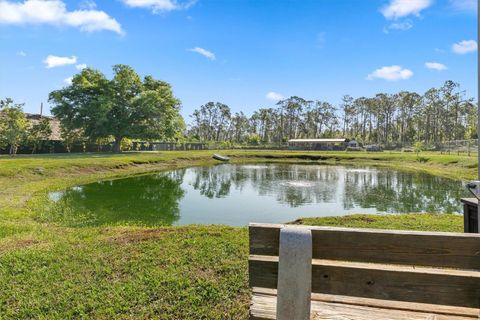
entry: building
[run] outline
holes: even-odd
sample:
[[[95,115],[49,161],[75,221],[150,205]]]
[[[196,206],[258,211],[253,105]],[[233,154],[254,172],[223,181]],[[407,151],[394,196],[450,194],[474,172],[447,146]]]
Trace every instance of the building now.
[[[30,127],[38,123],[43,119],[48,119],[50,126],[52,132],[48,140],[53,141],[60,141],[62,140],[61,135],[60,125],[60,121],[54,117],[50,116],[47,116],[39,114],[24,113],[26,119],[27,119],[28,123],[28,127]],[[4,117],[4,113],[0,110],[0,117]]]
[[[32,125],[36,124],[41,120],[46,118],[49,122],[52,132],[49,138],[49,140],[54,141],[60,141],[62,140],[60,127],[60,121],[54,117],[37,114],[25,113],[25,115],[30,125]]]
[[[288,148],[291,150],[324,150],[328,151],[329,150],[334,151],[345,150],[349,146],[351,146],[350,142],[354,142],[355,146],[358,146],[357,142],[353,140],[351,141],[342,137],[341,139],[292,139],[288,141]]]

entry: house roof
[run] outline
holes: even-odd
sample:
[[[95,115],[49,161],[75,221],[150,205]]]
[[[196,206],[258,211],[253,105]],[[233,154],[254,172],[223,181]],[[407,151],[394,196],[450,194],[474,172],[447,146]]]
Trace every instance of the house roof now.
[[[52,132],[49,138],[51,140],[62,140],[61,135],[60,125],[60,121],[54,117],[37,114],[25,113],[25,116],[29,123],[29,125],[32,125],[38,123],[41,119],[45,118],[49,120],[49,122]],[[0,116],[4,116],[1,110],[0,112]]]
[[[60,125],[60,121],[54,117],[41,115],[39,114],[35,114],[25,113],[26,117],[28,121],[29,121],[31,125],[38,123],[42,118],[45,118],[49,120],[50,125],[52,132],[49,138],[51,140],[62,140],[61,135]]]
[[[343,138],[339,139],[291,139],[287,142],[291,142],[308,143],[336,143],[347,142],[347,139]]]

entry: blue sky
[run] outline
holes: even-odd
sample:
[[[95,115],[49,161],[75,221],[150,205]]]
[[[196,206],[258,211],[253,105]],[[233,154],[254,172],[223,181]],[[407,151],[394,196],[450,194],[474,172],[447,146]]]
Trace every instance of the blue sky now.
[[[85,65],[97,69],[111,76],[111,65],[119,63],[132,65],[142,76],[148,74],[171,83],[176,96],[183,102],[182,113],[187,119],[194,109],[209,101],[220,101],[227,104],[235,111],[243,111],[247,114],[260,107],[274,106],[277,99],[293,95],[339,103],[342,95],[369,96],[379,92],[394,92],[405,90],[423,92],[450,79],[459,82],[469,96],[477,98],[477,15],[476,0],[306,0],[302,1],[284,0],[202,0],[192,1],[152,0],[72,1],[52,0],[0,0],[0,97],[10,97],[24,103],[26,112],[38,112],[40,103],[48,110],[48,93],[67,84],[69,78]]]

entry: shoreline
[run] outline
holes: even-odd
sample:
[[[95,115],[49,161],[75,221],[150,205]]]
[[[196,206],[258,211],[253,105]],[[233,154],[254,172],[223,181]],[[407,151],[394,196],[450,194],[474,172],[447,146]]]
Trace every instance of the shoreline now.
[[[166,152],[155,154],[133,153],[114,155],[108,154],[29,156],[14,158],[0,158],[0,288],[0,313],[6,319],[55,318],[129,318],[222,319],[246,319],[248,315],[249,292],[248,285],[248,231],[246,227],[230,227],[222,225],[191,225],[156,227],[118,225],[70,227],[58,222],[40,221],[39,214],[47,214],[44,200],[47,192],[78,184],[187,167],[216,164],[211,158],[212,152],[195,152]],[[379,166],[383,168],[413,170],[446,174],[451,178],[467,178],[476,174],[474,158],[432,154],[432,162],[416,166],[415,155],[391,154],[365,154],[361,157],[350,153],[337,153],[259,152],[225,151],[233,164],[252,163],[295,163],[337,165]],[[349,227],[461,232],[464,218],[458,215],[426,213],[393,215],[352,215],[337,217],[301,218],[294,223]]]

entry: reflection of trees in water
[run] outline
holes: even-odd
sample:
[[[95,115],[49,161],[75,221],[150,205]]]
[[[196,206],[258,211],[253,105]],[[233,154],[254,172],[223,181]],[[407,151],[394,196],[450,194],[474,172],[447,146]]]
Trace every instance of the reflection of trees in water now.
[[[68,189],[61,194],[54,212],[61,215],[60,219],[73,217],[74,223],[97,225],[101,224],[130,223],[147,225],[172,224],[179,220],[180,216],[179,204],[185,193],[181,186],[186,177],[187,182],[202,195],[209,198],[218,198],[225,197],[235,191],[253,192],[258,195],[274,198],[280,203],[293,207],[297,207],[312,203],[337,203],[336,207],[347,209],[364,208],[375,208],[380,212],[457,212],[460,208],[458,199],[466,195],[459,182],[419,173],[410,173],[370,169],[364,171],[332,166],[292,165],[275,164],[271,165],[225,165],[177,170],[170,172],[96,183]],[[259,198],[251,201],[263,201]]]
[[[339,175],[338,169],[333,167],[322,167],[298,165],[280,168],[279,182],[275,182],[274,189],[269,191],[275,194],[278,201],[289,205],[295,207],[310,203],[315,203],[332,202],[335,197],[337,191]]]
[[[247,185],[254,190],[261,196],[274,196],[278,202],[296,207],[311,203],[331,203],[337,201],[343,201],[343,207],[348,210],[356,207],[365,208],[375,208],[381,212],[456,212],[460,209],[458,199],[465,195],[459,182],[426,174],[369,169],[364,170],[330,166],[286,165],[224,165],[191,169],[193,176],[192,187],[208,198],[219,198],[228,196],[233,190],[243,190]]]
[[[303,165],[284,165],[248,166],[233,165],[197,168],[193,169],[194,175],[192,185],[195,190],[199,190],[199,193],[209,198],[222,197],[229,195],[232,189],[241,191],[248,182],[257,191],[260,196],[273,195],[279,202],[288,204],[295,207],[308,203],[329,202],[334,198],[339,177],[338,169],[331,167],[323,167]],[[292,186],[291,181],[299,183]]]
[[[465,194],[459,182],[443,178],[420,173],[410,173],[391,171],[378,170],[366,171],[346,171],[345,176],[344,205],[344,209],[351,209],[357,206],[364,208],[375,208],[381,212],[458,212],[460,208],[459,199]]]
[[[160,224],[171,225],[180,218],[179,202],[184,195],[181,185],[185,171],[179,170],[171,172],[129,178],[95,183],[69,189],[64,192],[60,201],[74,212],[70,213],[81,216],[88,215],[90,219],[89,224],[133,223],[149,225]]]
[[[192,185],[195,190],[199,190],[200,194],[209,198],[221,198],[227,196],[230,192],[231,187],[233,178],[240,178],[234,176],[230,170],[228,171],[223,169],[223,166],[214,166],[212,167],[202,167],[191,169],[194,173],[194,179]]]

